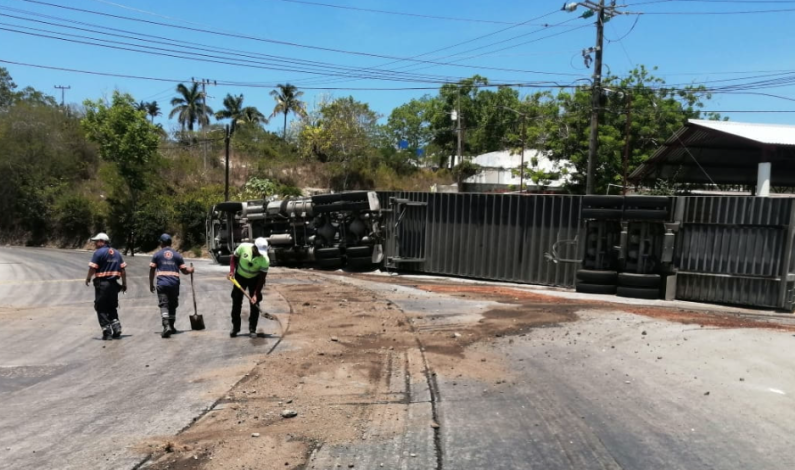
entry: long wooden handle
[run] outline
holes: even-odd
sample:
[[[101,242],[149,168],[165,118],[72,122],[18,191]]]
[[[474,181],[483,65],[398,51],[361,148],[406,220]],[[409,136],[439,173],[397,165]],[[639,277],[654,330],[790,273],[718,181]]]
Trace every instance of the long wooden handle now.
[[[195,293],[195,289],[193,279],[193,273],[192,271],[190,275],[191,281],[191,286],[193,299],[194,309],[194,315],[198,315],[197,309],[197,305]],[[191,263],[189,267],[193,268],[193,263]]]
[[[244,295],[251,303],[254,303],[253,300],[246,290],[241,286],[237,280],[233,278],[229,278],[229,279]]]

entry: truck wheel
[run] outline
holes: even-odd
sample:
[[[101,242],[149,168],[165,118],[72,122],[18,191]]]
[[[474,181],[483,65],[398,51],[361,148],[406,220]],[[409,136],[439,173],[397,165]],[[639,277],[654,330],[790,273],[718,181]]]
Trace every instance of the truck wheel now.
[[[576,272],[578,281],[580,281],[591,284],[606,285],[615,286],[618,274],[616,271],[611,271],[589,270],[581,269]]]
[[[324,259],[317,259],[317,266],[322,269],[339,269],[342,265],[342,258],[326,258]]]
[[[226,212],[238,212],[243,210],[243,204],[239,202],[226,202],[220,203],[215,205],[214,209],[217,211]]]
[[[373,251],[373,246],[356,246],[354,247],[348,247],[346,250],[346,255],[349,259],[352,258],[371,258]]]
[[[330,259],[340,258],[341,254],[339,248],[334,247],[332,248],[316,248],[314,251],[314,255],[316,260]]]
[[[617,289],[617,295],[621,297],[656,300],[660,298],[660,288],[649,288],[631,287],[627,287],[619,286]]]
[[[624,204],[624,196],[611,196],[607,195],[603,196],[596,196],[592,195],[590,196],[584,196],[582,202],[584,207],[616,208],[621,208]]]
[[[584,208],[582,211],[582,219],[605,220],[619,220],[622,218],[623,210],[621,209],[599,209]]]
[[[577,283],[576,288],[576,292],[592,294],[611,295],[616,295],[616,285],[606,285],[583,283]]]
[[[621,273],[618,276],[618,285],[624,287],[658,288],[661,284],[661,276],[657,274],[645,274]]]

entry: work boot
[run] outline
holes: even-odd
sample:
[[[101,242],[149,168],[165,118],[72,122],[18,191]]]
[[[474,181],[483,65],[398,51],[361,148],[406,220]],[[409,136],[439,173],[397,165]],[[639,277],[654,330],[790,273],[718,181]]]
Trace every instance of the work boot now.
[[[178,331],[175,327],[175,319],[169,319],[169,329],[171,334],[175,334],[179,332]]]
[[[164,319],[162,323],[163,325],[163,330],[161,333],[161,338],[168,338],[172,335],[168,320]]]
[[[105,328],[104,330],[103,328],[103,333],[102,340],[111,340],[112,338],[112,333],[110,329],[109,328]]]
[[[238,333],[239,333],[239,329],[237,329],[233,328],[230,332],[230,337],[233,338],[237,337]]]
[[[122,328],[120,322],[116,319],[111,325],[112,334],[112,338],[117,339],[121,337],[122,332]]]
[[[249,335],[250,338],[257,338],[257,334],[256,330],[250,330]]]

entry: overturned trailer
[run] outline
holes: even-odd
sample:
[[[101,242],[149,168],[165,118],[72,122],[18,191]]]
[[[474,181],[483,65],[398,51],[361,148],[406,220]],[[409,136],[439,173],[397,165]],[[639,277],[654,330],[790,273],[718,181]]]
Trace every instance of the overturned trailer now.
[[[269,254],[272,264],[283,266],[313,264],[323,268],[339,268],[345,266],[353,268],[370,268],[381,264],[383,260],[383,237],[381,225],[382,212],[378,198],[375,192],[358,191],[270,201],[263,200],[219,203],[211,209],[207,222],[207,243],[210,254],[215,261],[221,264],[228,264],[231,255],[240,243],[250,242],[259,237],[266,237],[270,243]]]

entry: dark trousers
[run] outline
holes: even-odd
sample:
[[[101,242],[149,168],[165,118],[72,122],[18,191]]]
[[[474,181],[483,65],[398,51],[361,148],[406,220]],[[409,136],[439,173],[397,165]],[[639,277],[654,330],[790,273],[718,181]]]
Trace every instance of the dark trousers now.
[[[176,311],[179,304],[179,285],[171,286],[164,286],[158,285],[156,289],[161,316],[165,323],[167,321],[174,322],[176,318]]]
[[[95,300],[94,304],[97,314],[99,323],[103,331],[120,331],[121,327],[118,316],[118,295],[120,287],[116,280],[98,279],[94,279],[93,283],[95,288]]]
[[[233,327],[234,330],[239,331],[241,326],[241,315],[242,305],[244,298],[244,294],[234,285],[231,295],[232,299],[232,310],[231,314]],[[249,331],[255,331],[257,327],[259,315],[259,304],[261,301],[261,292],[256,292],[257,296],[257,303],[251,305],[251,312],[249,318]],[[258,281],[258,277],[252,278],[251,279],[243,277],[236,273],[235,278],[240,285],[249,292],[249,295],[254,295]]]

